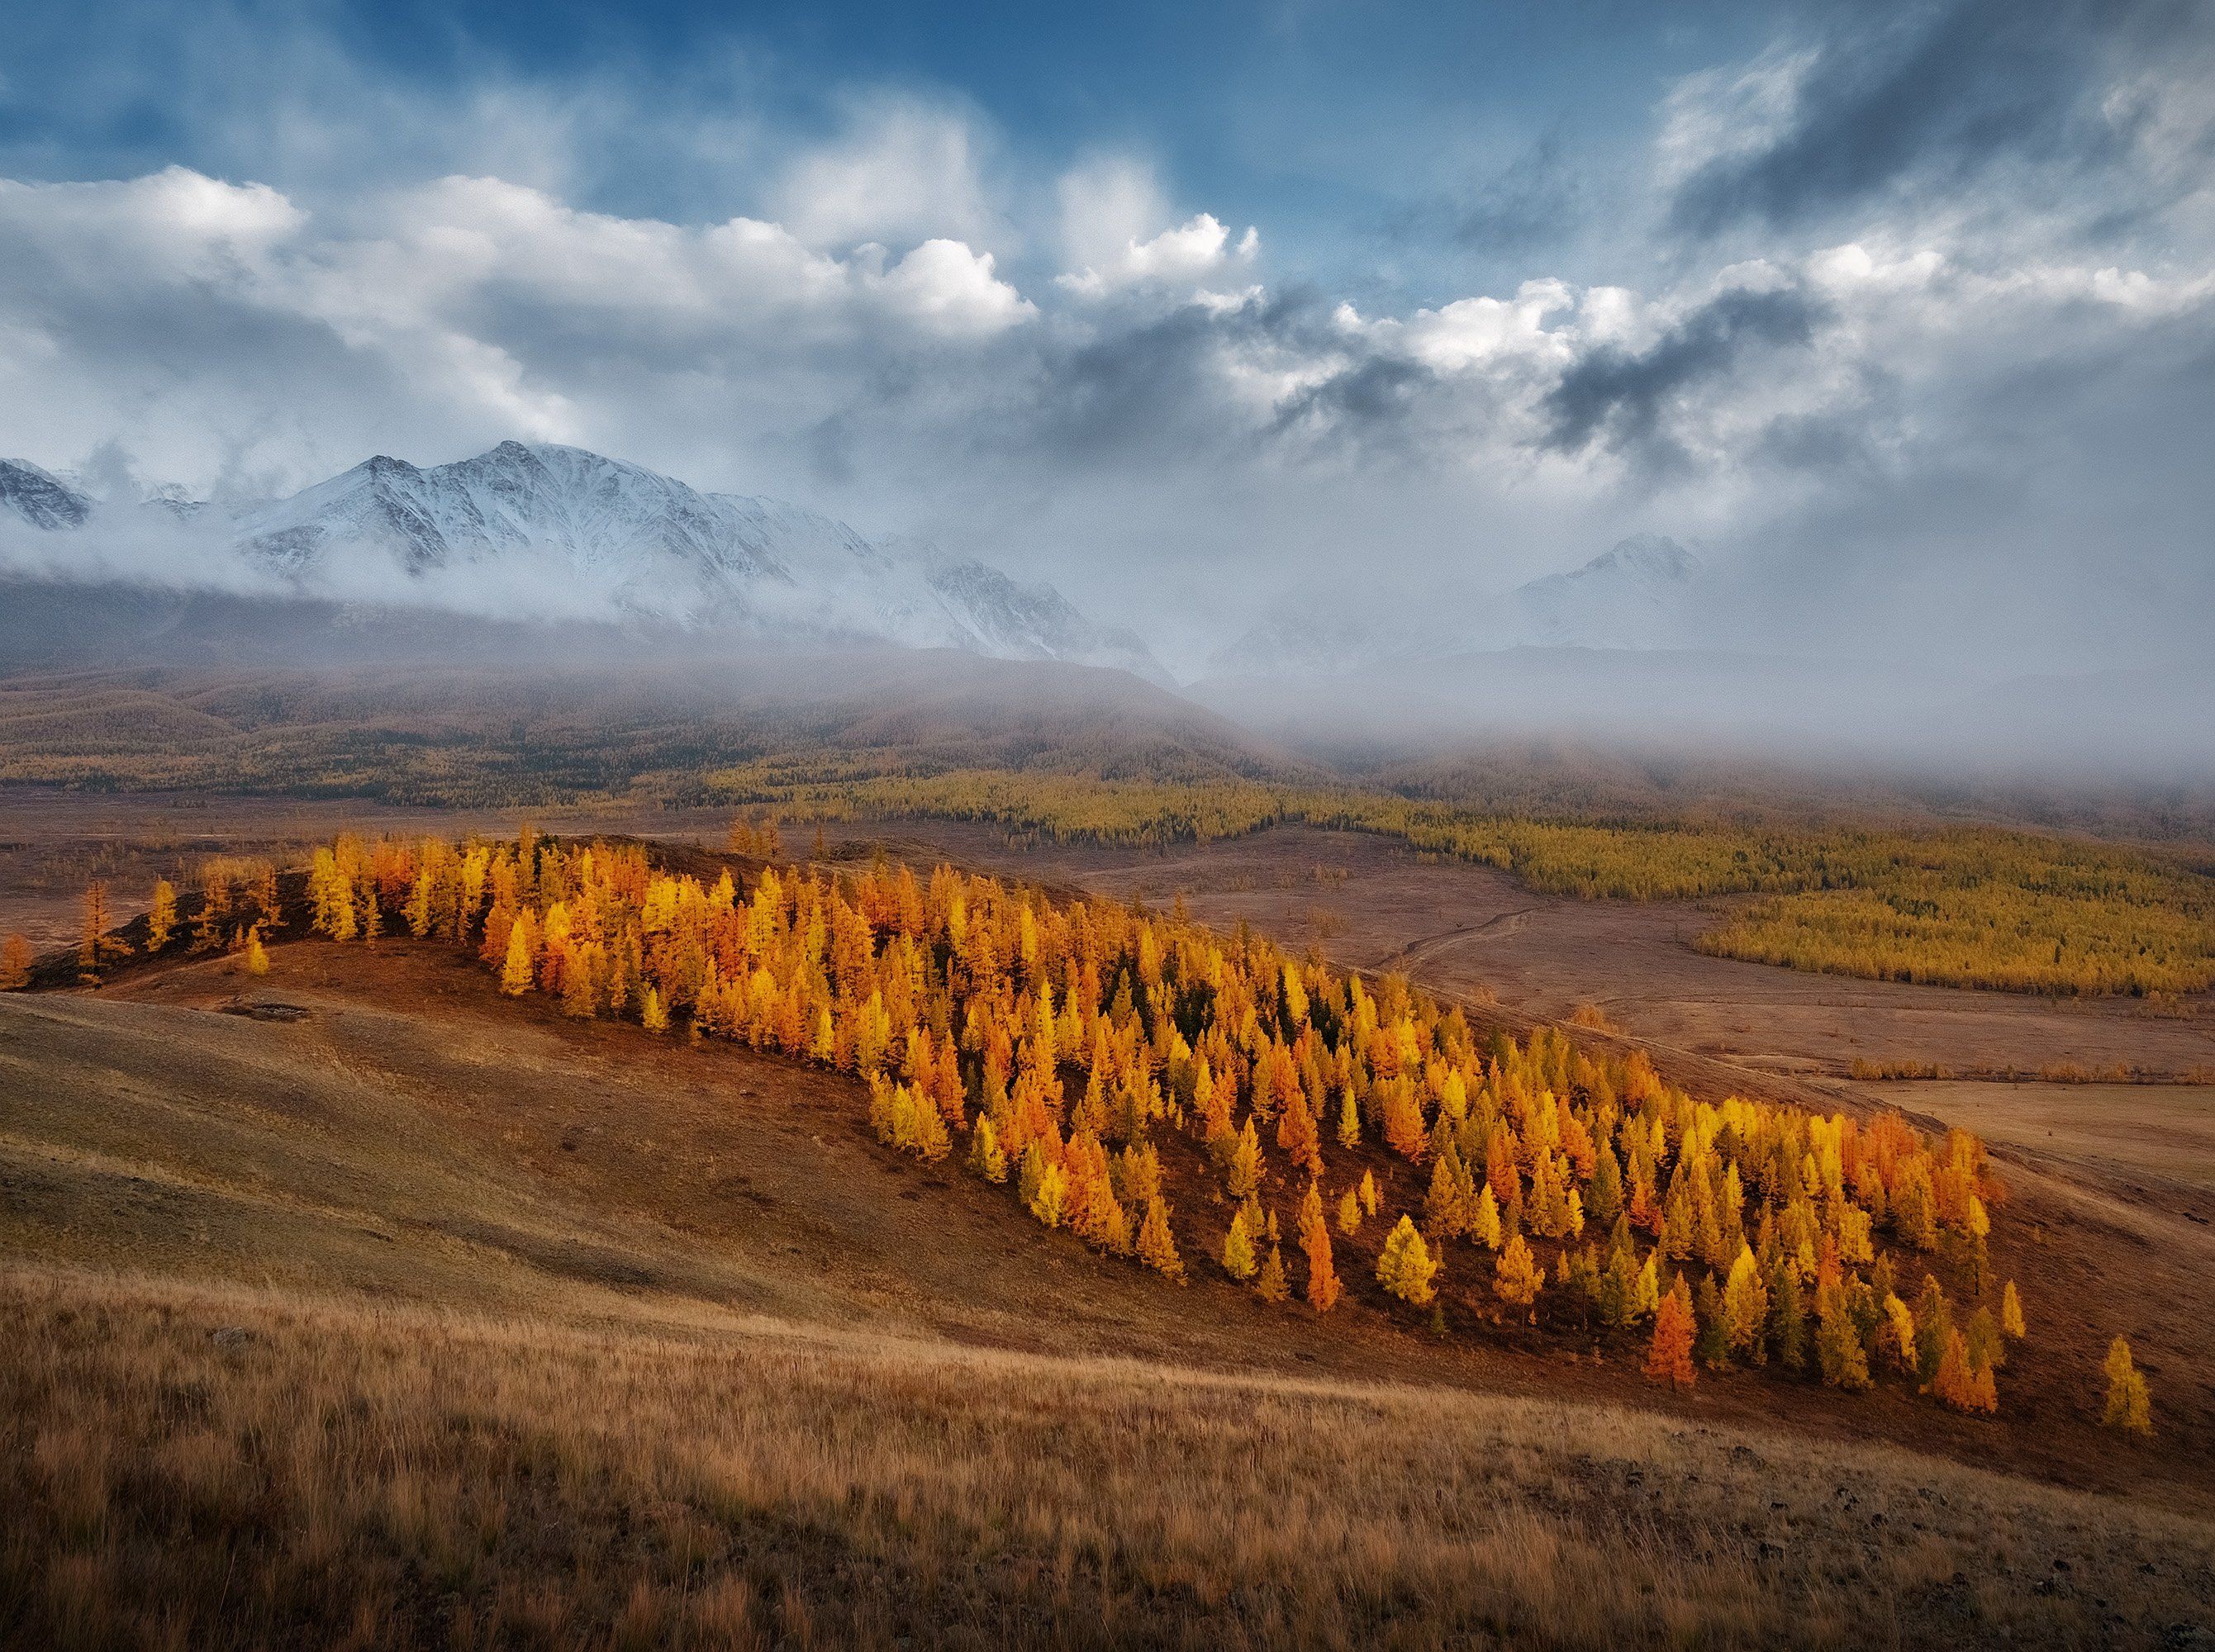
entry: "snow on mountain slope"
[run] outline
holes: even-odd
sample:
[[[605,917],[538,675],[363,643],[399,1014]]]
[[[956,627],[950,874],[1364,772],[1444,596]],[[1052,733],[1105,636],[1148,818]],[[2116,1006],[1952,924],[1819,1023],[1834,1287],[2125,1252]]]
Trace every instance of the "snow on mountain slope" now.
[[[1697,558],[1671,538],[1648,534],[1625,540],[1579,569],[1529,582],[1512,594],[1523,626],[1517,641],[1537,645],[1629,648],[1666,646],[1680,641],[1690,596],[1704,572]]]
[[[83,526],[90,513],[90,500],[43,469],[27,462],[0,459],[0,506],[35,528],[46,530],[62,530]]]
[[[211,554],[234,556],[264,581],[302,597],[444,609],[506,618],[655,621],[801,644],[854,640],[1118,667],[1164,682],[1167,676],[1137,637],[1095,624],[1048,584],[1026,584],[982,562],[945,557],[927,544],[866,537],[844,523],[773,499],[703,493],[671,477],[573,447],[509,441],[473,458],[426,468],[381,455],[285,499],[229,511],[164,497],[159,514]],[[41,528],[66,529],[120,524],[35,466],[0,464],[0,501]]]

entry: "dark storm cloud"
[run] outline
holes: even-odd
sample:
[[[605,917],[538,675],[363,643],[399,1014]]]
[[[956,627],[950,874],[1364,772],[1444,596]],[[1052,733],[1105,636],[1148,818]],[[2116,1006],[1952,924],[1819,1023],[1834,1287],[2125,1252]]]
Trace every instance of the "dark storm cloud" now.
[[[1547,445],[1565,453],[1581,453],[1598,441],[1617,451],[1646,450],[1658,457],[1670,449],[1662,425],[1666,404],[1682,392],[1728,375],[1751,350],[1810,345],[1823,313],[1820,306],[1795,289],[1728,291],[1697,309],[1642,352],[1601,346],[1572,364],[1545,399]]]
[[[1106,318],[1095,337],[1065,351],[1048,346],[1038,358],[1040,407],[1022,414],[1032,431],[1030,447],[1076,462],[1182,452],[1246,439],[1249,420],[1232,413],[1226,403],[1224,365],[1230,358],[1285,352],[1308,358],[1323,346],[1325,310],[1319,294],[1296,285],[1279,293],[1254,295],[1234,305],[1186,303],[1162,314],[1140,312]]]
[[[1838,33],[1821,45],[1800,78],[1788,119],[1769,141],[1712,159],[1681,183],[1671,205],[1672,222],[1681,231],[1709,236],[1743,221],[1788,227],[1917,180],[1946,187],[2006,161],[2089,170],[2120,157],[2129,144],[2129,116],[2103,110],[2112,52],[2144,62],[2157,60],[2164,44],[2205,25],[2206,8],[2187,0],[1957,0],[1915,10],[1889,27]]]

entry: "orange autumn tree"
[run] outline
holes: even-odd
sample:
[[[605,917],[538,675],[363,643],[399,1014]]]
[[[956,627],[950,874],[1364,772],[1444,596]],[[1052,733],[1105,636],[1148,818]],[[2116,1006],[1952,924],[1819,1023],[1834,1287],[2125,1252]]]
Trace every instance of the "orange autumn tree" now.
[[[1301,1206],[1298,1233],[1306,1262],[1306,1301],[1318,1313],[1327,1313],[1339,1302],[1343,1288],[1335,1270],[1332,1243],[1326,1221],[1319,1184],[1310,1180]]]
[[[20,933],[10,933],[0,945],[0,991],[17,990],[29,985],[34,961],[34,953],[28,939]]]
[[[1698,1379],[1692,1355],[1697,1326],[1690,1291],[1680,1275],[1669,1292],[1661,1295],[1654,1317],[1654,1325],[1643,1366],[1644,1374],[1652,1381],[1666,1382],[1678,1390],[1690,1389]]]

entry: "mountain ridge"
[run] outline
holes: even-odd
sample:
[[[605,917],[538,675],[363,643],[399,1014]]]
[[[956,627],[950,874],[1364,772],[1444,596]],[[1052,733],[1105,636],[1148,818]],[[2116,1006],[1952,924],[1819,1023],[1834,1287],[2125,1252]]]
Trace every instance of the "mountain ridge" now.
[[[1048,583],[1024,582],[980,560],[947,554],[924,542],[867,536],[844,523],[769,497],[707,493],[647,468],[569,445],[508,441],[469,458],[426,468],[382,453],[285,498],[225,511],[166,496],[151,500],[161,529],[231,554],[243,576],[285,595],[376,603],[379,600],[506,617],[651,621],[778,642],[866,642],[1113,667],[1162,684],[1170,678],[1139,637],[1092,620]],[[77,532],[126,520],[34,466],[10,464],[0,473],[0,505],[45,532]]]

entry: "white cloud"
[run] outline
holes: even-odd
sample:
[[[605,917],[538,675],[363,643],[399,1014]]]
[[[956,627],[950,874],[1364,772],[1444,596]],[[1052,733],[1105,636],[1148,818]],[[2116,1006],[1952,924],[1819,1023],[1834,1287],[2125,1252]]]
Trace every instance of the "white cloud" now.
[[[1112,258],[1057,278],[1058,284],[1081,298],[1097,300],[1142,285],[1206,291],[1208,284],[1237,278],[1235,272],[1252,263],[1259,246],[1258,229],[1249,226],[1234,244],[1225,226],[1211,214],[1201,213],[1145,241],[1129,237]]]
[[[948,337],[985,337],[1025,321],[1037,313],[1034,305],[994,274],[995,260],[991,253],[977,253],[960,242],[935,238],[915,248],[883,275],[864,278],[887,297],[896,312]]]
[[[1678,185],[1713,162],[1761,153],[1789,130],[1808,75],[1819,56],[1812,50],[1795,51],[1775,46],[1746,63],[1705,70],[1684,76],[1673,84],[1661,104],[1661,127],[1655,143],[1655,158],[1663,186]]]
[[[841,251],[865,242],[912,244],[930,239],[997,242],[1008,232],[1003,217],[994,206],[984,174],[984,143],[973,121],[960,112],[900,96],[858,101],[850,107],[847,130],[838,140],[796,156],[768,193],[770,214],[808,246]]]

